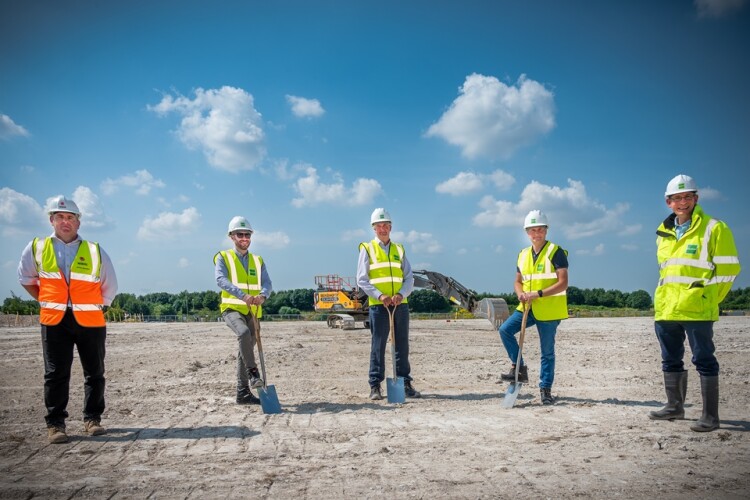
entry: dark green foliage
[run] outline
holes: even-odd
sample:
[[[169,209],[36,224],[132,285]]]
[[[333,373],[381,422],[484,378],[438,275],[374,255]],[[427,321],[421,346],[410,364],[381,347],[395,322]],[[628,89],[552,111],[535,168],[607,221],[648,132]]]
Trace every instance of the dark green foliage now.
[[[17,296],[11,291],[11,297],[4,300],[2,308],[2,312],[6,314],[34,315],[39,314],[39,303],[35,300],[32,299],[28,300],[24,300]]]
[[[449,312],[451,309],[451,303],[446,299],[436,292],[432,290],[415,290],[408,298],[409,309],[413,312]]]

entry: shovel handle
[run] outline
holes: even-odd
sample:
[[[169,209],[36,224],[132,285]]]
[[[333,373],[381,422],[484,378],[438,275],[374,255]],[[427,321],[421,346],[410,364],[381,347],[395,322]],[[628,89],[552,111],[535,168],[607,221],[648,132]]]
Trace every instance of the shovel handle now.
[[[249,308],[249,313],[252,317],[255,333],[256,342],[258,347],[258,351],[261,367],[263,385],[264,391],[267,387],[265,365],[261,339],[260,328],[260,323],[258,318],[253,312],[252,307]]]
[[[391,344],[392,361],[393,373],[393,379],[398,381],[397,373],[396,360],[396,356],[395,349],[396,351],[395,334],[395,324],[394,319],[395,311],[397,306],[395,303],[392,308],[386,306],[389,316],[390,328],[389,337]]]
[[[530,308],[526,302],[524,302],[523,307],[524,310],[522,319],[521,330],[519,337],[519,348],[517,356],[516,364],[515,377],[515,383],[518,384],[518,379],[522,356],[522,353],[525,336],[526,325],[529,312]]]

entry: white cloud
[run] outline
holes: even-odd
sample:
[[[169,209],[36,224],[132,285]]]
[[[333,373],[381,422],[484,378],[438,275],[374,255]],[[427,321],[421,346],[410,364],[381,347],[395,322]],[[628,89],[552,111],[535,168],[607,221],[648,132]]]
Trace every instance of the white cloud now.
[[[254,245],[263,249],[282,249],[288,247],[291,240],[289,236],[285,233],[280,231],[268,233],[260,232],[256,231],[252,237],[253,246]]]
[[[642,224],[632,224],[634,225],[629,225],[623,228],[618,232],[618,236],[629,236],[640,233],[642,229]]]
[[[493,251],[496,253],[501,254],[504,252],[504,247],[501,245],[497,245],[493,247]]]
[[[560,227],[567,237],[573,239],[585,237],[616,229],[612,222],[629,210],[629,204],[617,204],[611,209],[589,197],[582,182],[568,179],[568,187],[548,186],[532,180],[523,190],[518,203],[496,199],[489,195],[482,198],[479,204],[482,211],[474,216],[473,223],[481,227],[522,227],[524,217],[530,210],[539,209],[547,214],[550,224],[550,232]]]
[[[179,235],[186,235],[192,233],[193,229],[200,223],[201,216],[197,209],[193,207],[189,207],[180,213],[166,212],[162,212],[155,218],[146,218],[137,233],[137,238],[141,240],[159,240],[163,239],[167,240],[172,239]]]
[[[605,247],[603,243],[597,245],[592,249],[581,249],[576,251],[576,254],[581,255],[596,256],[600,256],[604,254]]]
[[[149,171],[145,170],[137,170],[133,175],[125,175],[113,180],[109,178],[105,179],[101,184],[102,193],[106,195],[112,195],[121,187],[133,188],[136,194],[141,195],[148,195],[153,188],[161,188],[165,187],[164,182],[159,179],[155,179]]]
[[[438,193],[458,196],[472,193],[480,190],[489,183],[494,184],[499,190],[504,191],[508,190],[515,182],[515,178],[502,170],[497,170],[489,174],[479,174],[472,172],[461,172],[452,178],[438,184],[435,189]]]
[[[29,137],[30,133],[22,126],[18,125],[8,116],[4,114],[0,114],[0,139],[9,139],[13,137],[19,136],[24,137]]]
[[[700,188],[698,192],[699,198],[701,200],[719,200],[723,198],[721,192],[715,189],[710,187]]]
[[[181,257],[178,261],[177,266],[180,268],[185,268],[189,267],[190,264],[188,259],[184,257]]]
[[[298,208],[306,206],[312,206],[322,204],[331,204],[349,206],[359,206],[372,203],[375,197],[382,193],[382,186],[375,179],[359,178],[353,182],[351,188],[347,188],[339,174],[334,174],[334,182],[329,184],[321,183],[315,167],[307,167],[305,176],[296,180],[294,187],[300,197],[292,199],[292,205]]]
[[[435,239],[431,233],[423,233],[413,230],[406,233],[399,231],[394,231],[391,235],[391,239],[399,243],[405,243],[407,246],[406,251],[421,252],[432,254],[440,252],[443,249],[439,242]]]
[[[312,167],[310,164],[302,162],[297,162],[290,166],[288,159],[280,159],[274,161],[272,168],[278,179],[286,181],[297,177],[308,169]]]
[[[694,0],[694,4],[696,8],[699,18],[710,17],[716,18],[724,16],[740,10],[746,2],[746,0]]]
[[[286,99],[294,115],[301,118],[316,118],[321,116],[326,112],[318,99],[311,99],[290,95],[285,95]]]
[[[235,173],[254,169],[264,158],[266,154],[264,133],[261,114],[255,109],[252,95],[239,88],[225,86],[219,89],[197,89],[193,100],[182,96],[174,97],[165,95],[159,105],[147,107],[161,116],[173,111],[183,116],[179,127],[176,132],[181,141],[191,149],[201,149],[210,165],[218,169]]]
[[[99,229],[100,228],[111,228],[114,224],[112,220],[105,213],[98,196],[89,188],[85,186],[78,186],[71,196],[81,212],[81,225],[82,229],[89,228]]]
[[[2,228],[2,236],[7,237],[40,231],[45,227],[45,223],[48,219],[47,213],[43,207],[31,197],[6,187],[0,188],[0,225]],[[47,228],[49,228],[49,224],[47,221]]]
[[[507,86],[494,77],[475,74],[470,74],[459,91],[459,95],[436,123],[432,124],[426,133],[426,137],[439,137],[451,144],[460,147],[464,156],[468,158],[474,158],[480,156],[503,159],[509,159],[517,149],[531,143],[539,137],[549,132],[555,125],[554,95],[542,85],[521,75],[514,86]]]
[[[639,249],[639,248],[637,245],[633,244],[623,244],[619,246],[624,250],[629,251],[635,251]]]
[[[353,230],[348,230],[343,232],[341,236],[341,241],[347,242],[352,241],[364,241],[368,237],[368,233],[362,229],[355,229]]]

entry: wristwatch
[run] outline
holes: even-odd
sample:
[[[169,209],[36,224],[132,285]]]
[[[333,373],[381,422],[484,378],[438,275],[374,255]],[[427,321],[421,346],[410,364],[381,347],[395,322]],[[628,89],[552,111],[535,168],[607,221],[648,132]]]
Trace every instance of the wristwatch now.
[[[537,291],[539,297],[543,297],[543,290],[541,289],[539,291],[538,289],[538,293]]]

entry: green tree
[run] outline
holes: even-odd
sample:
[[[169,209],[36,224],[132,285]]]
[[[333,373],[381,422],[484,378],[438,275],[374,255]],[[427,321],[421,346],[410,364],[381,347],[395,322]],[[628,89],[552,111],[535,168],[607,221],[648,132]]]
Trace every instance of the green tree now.
[[[652,300],[650,294],[644,290],[637,290],[628,294],[625,305],[628,307],[636,309],[645,310],[650,309],[652,305]]]
[[[2,308],[2,312],[9,314],[13,314],[30,315],[39,314],[39,303],[35,300],[32,299],[28,300],[24,300],[17,296],[11,291],[11,297],[4,300]]]
[[[449,312],[451,309],[451,303],[446,299],[436,292],[432,290],[415,290],[408,298],[409,309],[414,312]]]

